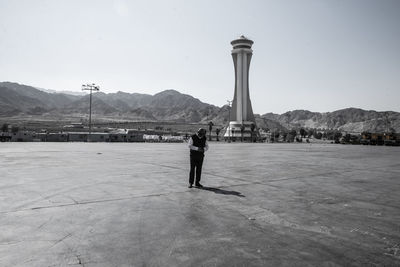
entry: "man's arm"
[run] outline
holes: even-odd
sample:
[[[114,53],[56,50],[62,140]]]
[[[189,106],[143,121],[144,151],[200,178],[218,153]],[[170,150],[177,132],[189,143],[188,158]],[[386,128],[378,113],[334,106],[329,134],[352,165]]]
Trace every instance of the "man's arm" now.
[[[188,147],[192,150],[198,151],[199,149],[199,148],[193,145],[193,141],[192,137],[190,137],[188,143]]]
[[[204,151],[206,151],[210,148],[209,147],[207,140],[206,140],[205,144]]]

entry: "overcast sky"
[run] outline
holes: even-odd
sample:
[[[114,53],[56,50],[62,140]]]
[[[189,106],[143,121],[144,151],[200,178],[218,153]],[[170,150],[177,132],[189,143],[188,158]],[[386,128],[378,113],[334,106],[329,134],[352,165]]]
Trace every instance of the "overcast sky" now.
[[[261,114],[269,112],[280,113],[297,109],[325,112],[351,107],[383,111],[388,110],[400,111],[400,0],[378,0],[338,0],[248,1],[185,0],[133,1],[35,0],[0,0],[0,81],[10,81],[50,89],[80,91],[82,83],[95,82],[106,93],[121,91],[154,94],[166,89],[174,89],[193,96],[204,102],[221,106],[234,96],[234,73],[230,41],[243,34],[254,41],[252,61],[250,67],[250,95],[254,112]]]

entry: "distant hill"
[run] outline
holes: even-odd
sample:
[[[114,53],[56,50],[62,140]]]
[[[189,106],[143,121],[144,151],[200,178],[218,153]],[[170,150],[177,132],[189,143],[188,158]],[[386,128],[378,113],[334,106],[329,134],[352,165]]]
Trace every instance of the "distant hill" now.
[[[105,117],[115,119],[163,121],[170,121],[190,123],[205,123],[212,121],[219,125],[226,124],[229,112],[228,106],[219,107],[202,102],[198,99],[172,89],[168,89],[154,95],[122,92],[110,93],[97,92],[92,95],[92,113],[98,117]],[[273,130],[285,130],[295,128],[307,128],[336,129],[349,132],[360,132],[367,131],[376,132],[391,131],[400,132],[400,113],[391,111],[383,112],[353,108],[349,108],[332,112],[322,113],[303,110],[295,110],[280,114],[267,113],[262,115],[255,115],[258,127]],[[47,89],[38,89],[34,87],[10,82],[0,82],[0,116],[49,115],[49,114],[61,117],[74,114],[82,117],[87,115],[89,107],[89,95],[74,95]]]
[[[106,94],[102,92],[94,93],[92,97],[92,110],[93,114],[102,115],[118,119],[145,120],[160,120],[164,121],[197,122],[207,121],[218,117],[221,108],[205,103],[189,95],[179,93],[177,90],[166,90],[154,95],[119,92]],[[31,115],[37,115],[50,113],[56,115],[81,114],[87,114],[89,107],[89,95],[80,96],[61,93],[57,93],[53,90],[43,89],[38,89],[34,87],[10,82],[0,82],[0,116]]]
[[[369,111],[355,108],[346,108],[348,109],[336,110],[338,111],[324,113],[312,112],[305,110],[298,110],[287,112],[280,115],[271,113],[263,114],[260,118],[275,121],[286,128],[310,128],[333,129],[350,132],[376,131],[377,132],[391,131],[400,132],[400,113],[391,111],[381,112],[370,110]]]
[[[0,115],[36,114],[40,114],[46,112],[56,110],[60,107],[77,100],[79,97],[63,94],[52,94],[41,91],[33,87],[9,82],[0,82]]]

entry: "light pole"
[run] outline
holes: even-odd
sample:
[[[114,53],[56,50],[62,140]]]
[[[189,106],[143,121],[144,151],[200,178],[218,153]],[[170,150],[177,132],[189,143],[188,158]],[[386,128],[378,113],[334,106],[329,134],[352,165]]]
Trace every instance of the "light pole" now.
[[[89,114],[89,133],[87,137],[87,143],[90,139],[91,131],[91,115],[92,97],[92,91],[99,91],[100,89],[101,88],[93,83],[91,84],[82,85],[82,91],[90,91],[90,97]]]
[[[228,141],[230,144],[231,140],[231,136],[230,121],[230,117],[231,105],[233,101],[229,100],[227,100],[228,104],[229,115],[228,120],[228,129],[227,127],[228,133]]]

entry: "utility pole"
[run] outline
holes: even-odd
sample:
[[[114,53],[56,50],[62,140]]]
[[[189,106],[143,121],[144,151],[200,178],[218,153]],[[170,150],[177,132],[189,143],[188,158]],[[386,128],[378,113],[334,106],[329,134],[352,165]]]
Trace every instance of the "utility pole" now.
[[[230,117],[231,105],[233,101],[229,100],[227,100],[228,104],[229,115],[228,120],[228,128],[227,126],[228,134],[228,141],[230,144],[231,140],[231,136],[230,121]]]
[[[93,83],[91,84],[82,85],[82,91],[90,91],[90,96],[89,113],[89,133],[87,137],[87,142],[90,141],[91,131],[91,122],[92,98],[92,91],[99,91],[100,89],[101,88]]]
[[[385,126],[386,130],[385,128],[386,133],[389,133],[390,129],[389,130],[390,126],[389,128],[390,123],[389,116],[388,112],[386,112],[384,113],[385,117]]]

